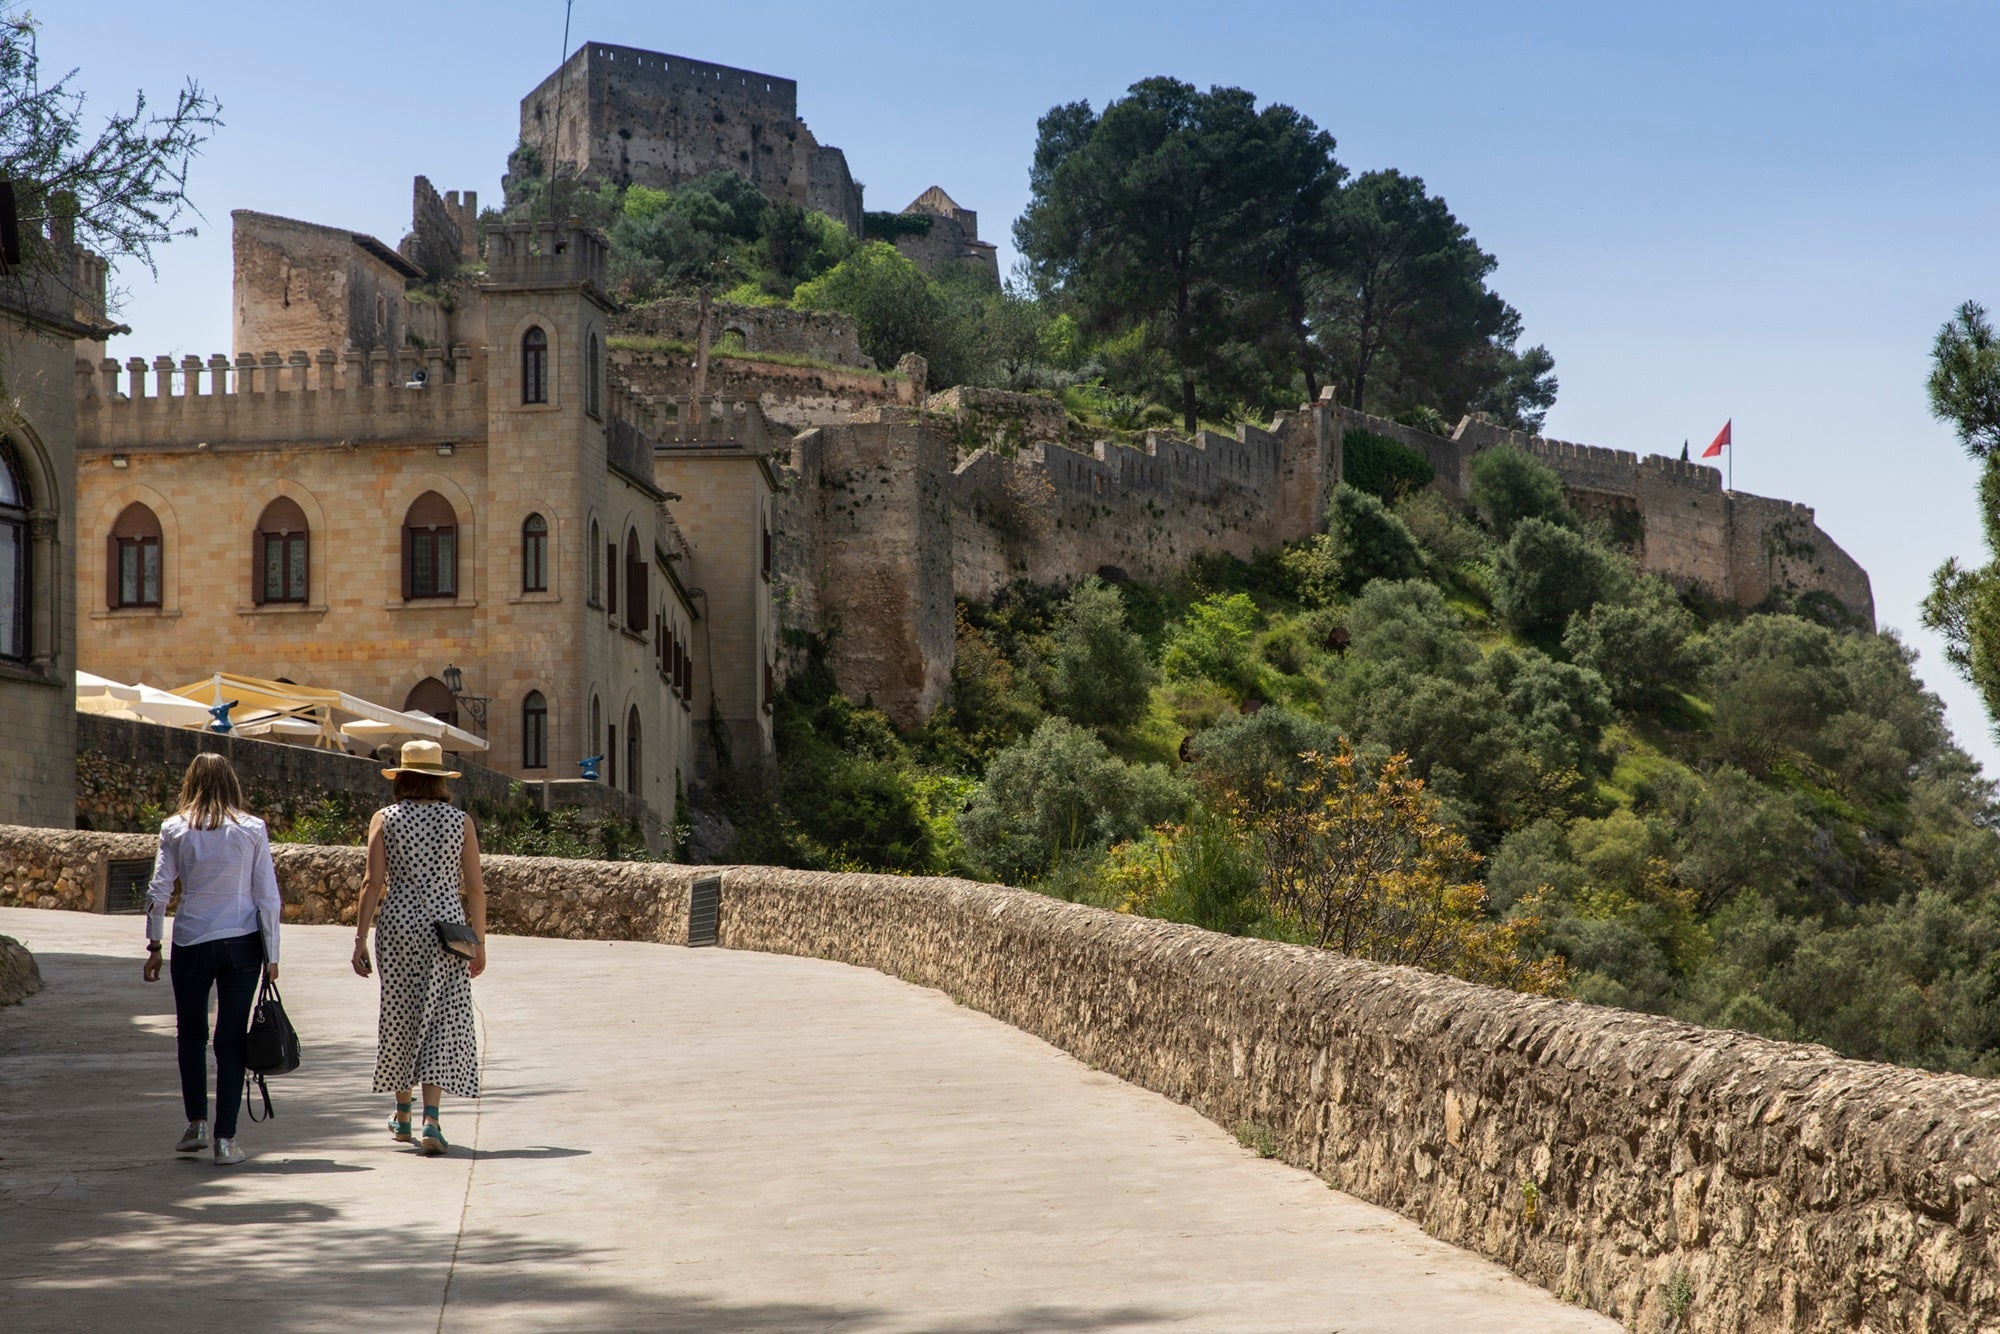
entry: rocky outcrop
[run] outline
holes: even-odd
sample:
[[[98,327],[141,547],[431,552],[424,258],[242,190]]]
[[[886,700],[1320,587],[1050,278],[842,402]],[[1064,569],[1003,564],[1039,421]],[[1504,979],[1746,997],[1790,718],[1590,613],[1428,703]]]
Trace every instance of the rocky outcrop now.
[[[31,953],[12,937],[0,936],[0,1007],[17,1004],[40,991],[43,985],[38,967]]]
[[[1426,973],[1084,908],[1030,893],[957,880],[496,857],[488,860],[489,914],[496,932],[684,942],[688,888],[696,875],[722,875],[721,945],[839,960],[939,989],[1125,1079],[1185,1103],[1225,1126],[1256,1126],[1287,1160],[1646,1334],[1734,1331],[1956,1331],[2000,1329],[2000,1083],[1845,1060],[1828,1051],[1586,1005],[1524,997]],[[0,828],[0,902],[15,884],[79,884],[118,837]],[[361,866],[360,849],[278,849],[289,919],[351,920]]]

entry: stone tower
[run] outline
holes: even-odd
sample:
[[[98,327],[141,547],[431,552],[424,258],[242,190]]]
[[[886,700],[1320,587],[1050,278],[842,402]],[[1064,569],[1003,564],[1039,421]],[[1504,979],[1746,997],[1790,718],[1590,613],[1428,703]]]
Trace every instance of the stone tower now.
[[[794,80],[633,48],[593,42],[584,45],[521,101],[520,142],[540,151],[545,162],[567,167],[592,180],[670,189],[715,171],[729,171],[750,179],[770,198],[787,200],[838,219],[858,238],[862,225],[862,194],[840,149],[821,144],[797,113],[797,88]]]

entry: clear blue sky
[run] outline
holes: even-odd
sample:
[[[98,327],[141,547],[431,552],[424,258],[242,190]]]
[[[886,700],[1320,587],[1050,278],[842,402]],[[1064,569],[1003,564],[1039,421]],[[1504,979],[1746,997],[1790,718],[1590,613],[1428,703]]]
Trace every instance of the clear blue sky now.
[[[1668,453],[1735,418],[1737,488],[1802,501],[1873,576],[1879,618],[1923,651],[1918,673],[1946,699],[1959,741],[1999,773],[1988,723],[1915,622],[1930,571],[1949,554],[1982,558],[1974,504],[1975,469],[1924,406],[1928,346],[1940,322],[1967,296],[2000,307],[1991,57],[2000,47],[2000,7],[1969,1],[1624,5],[1076,3],[902,8],[784,4],[685,6],[576,0],[571,36],[650,48],[796,78],[801,112],[821,141],[842,147],[873,208],[897,208],[934,183],[974,210],[1010,265],[1009,224],[1023,206],[1036,118],[1059,101],[1103,102],[1150,74],[1235,86],[1296,106],[1334,134],[1350,169],[1393,167],[1422,176],[1501,262],[1494,284],[1554,354],[1563,391],[1546,427],[1560,439]],[[190,187],[208,223],[161,254],[159,282],[129,267],[119,357],[228,350],[228,211],[246,207],[367,230],[394,245],[407,226],[411,176],[495,198],[522,97],[561,58],[563,3],[358,3],[205,13],[115,1],[65,0],[40,12],[45,67],[76,67],[102,107],[142,87],[163,96],[190,74],[221,96],[227,123],[195,168]]]

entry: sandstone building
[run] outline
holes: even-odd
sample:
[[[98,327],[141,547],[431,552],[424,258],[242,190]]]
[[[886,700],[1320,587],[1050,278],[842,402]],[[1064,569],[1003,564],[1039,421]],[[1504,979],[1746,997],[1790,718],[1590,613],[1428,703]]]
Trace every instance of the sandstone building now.
[[[102,356],[104,337],[122,330],[105,319],[106,265],[75,245],[70,227],[58,217],[31,245],[30,264],[0,278],[0,381],[4,381],[4,402],[0,404],[0,758],[0,823],[68,827],[73,823],[76,792],[74,674],[78,664],[77,607],[71,596],[79,528],[75,478],[76,422],[72,369],[78,356]]]
[[[383,339],[374,297],[396,310],[387,248],[349,232],[238,214],[237,329],[279,328],[319,349],[75,363],[82,666],[106,676],[173,685],[222,670],[333,688],[484,731],[493,748],[480,761],[521,779],[577,777],[579,759],[601,754],[603,777],[670,819],[677,793],[726,753],[739,761],[768,753],[774,636],[763,553],[773,483],[754,406],[687,402],[668,415],[634,399],[608,373],[604,238],[576,224],[497,224],[487,231],[484,276],[462,288],[421,345]],[[303,289],[330,293],[290,307],[282,299]],[[443,685],[448,665],[464,676],[458,697]]]
[[[521,101],[520,142],[540,150],[549,168],[566,167],[591,180],[669,189],[717,170],[731,171],[750,179],[771,199],[787,200],[839,220],[858,238],[862,229],[862,188],[853,178],[841,149],[821,144],[797,113],[797,86],[794,80],[623,46],[588,41]]]

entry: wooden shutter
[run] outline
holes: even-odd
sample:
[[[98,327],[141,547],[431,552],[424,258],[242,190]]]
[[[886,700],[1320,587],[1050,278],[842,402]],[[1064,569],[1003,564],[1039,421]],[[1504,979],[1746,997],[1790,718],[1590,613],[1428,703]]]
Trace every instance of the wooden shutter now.
[[[607,611],[615,616],[618,608],[619,562],[618,548],[616,542],[606,543],[605,574],[605,603]]]
[[[115,609],[121,606],[120,554],[118,537],[114,534],[107,537],[107,576],[106,595],[108,608]]]
[[[251,587],[252,601],[254,605],[262,605],[266,602],[264,574],[264,554],[265,540],[261,530],[253,533],[251,557]]]

